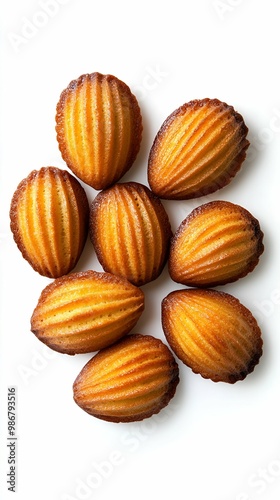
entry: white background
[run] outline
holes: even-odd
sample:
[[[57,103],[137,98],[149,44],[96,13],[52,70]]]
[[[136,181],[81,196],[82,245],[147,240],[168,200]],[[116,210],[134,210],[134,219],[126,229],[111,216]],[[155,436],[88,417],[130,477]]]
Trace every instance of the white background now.
[[[280,492],[280,360],[279,313],[280,291],[279,260],[279,181],[280,140],[279,15],[277,0],[246,0],[146,1],[44,0],[15,0],[1,3],[2,34],[0,228],[1,238],[1,393],[1,498],[5,500],[14,497],[7,489],[7,387],[17,386],[17,499],[24,500],[122,499],[183,498],[195,500],[277,500]],[[72,383],[90,355],[67,356],[55,353],[42,345],[30,331],[30,318],[41,291],[51,281],[35,273],[22,257],[13,241],[9,228],[9,206],[12,195],[18,184],[31,170],[50,165],[66,168],[57,147],[55,131],[55,108],[61,92],[73,78],[95,71],[113,74],[127,83],[138,98],[142,110],[144,129],[141,151],[134,165],[122,180],[134,180],[147,184],[146,170],[149,151],[155,135],[165,118],[183,103],[196,98],[215,97],[232,105],[242,114],[249,128],[250,150],[242,169],[229,186],[205,198],[181,202],[164,202],[174,230],[194,207],[213,199],[224,199],[242,205],[258,218],[265,235],[265,251],[256,270],[245,278],[222,289],[238,297],[255,315],[263,331],[264,353],[258,368],[243,381],[232,385],[207,381],[180,364],[181,383],[171,404],[157,416],[137,424],[113,424],[100,421],[83,412],[72,400]],[[166,294],[180,286],[173,283],[165,270],[158,280],[142,288],[146,296],[146,309],[134,331],[164,339],[160,321],[160,302]],[[76,270],[100,269],[89,241]],[[90,202],[97,193],[92,189],[86,188]]]

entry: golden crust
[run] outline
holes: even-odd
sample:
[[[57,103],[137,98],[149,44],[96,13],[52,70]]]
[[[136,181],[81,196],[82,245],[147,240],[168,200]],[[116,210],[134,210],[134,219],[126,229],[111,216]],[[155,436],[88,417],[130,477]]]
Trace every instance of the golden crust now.
[[[114,345],[96,354],[84,367],[76,379],[73,385],[74,401],[86,412],[100,419],[113,422],[129,422],[140,421],[157,413],[169,403],[170,399],[174,396],[179,379],[179,370],[173,355],[166,345],[160,340],[148,335],[133,334],[126,337]]]
[[[124,279],[110,274],[91,271],[75,273],[57,279],[43,290],[31,319],[31,331],[43,342],[56,351],[69,354],[92,352],[102,349],[112,344],[131,331],[136,324],[144,309],[144,295],[142,291]]]
[[[259,257],[264,252],[263,235],[258,220],[253,217],[251,213],[241,206],[225,201],[214,201],[200,206],[193,210],[180,225],[171,241],[171,246],[169,260],[169,271],[171,278],[175,281],[189,286],[204,287],[211,287],[232,282],[244,277],[255,268],[259,261]]]
[[[136,98],[131,92],[127,85],[114,76],[110,75],[104,75],[96,73],[82,75],[77,80],[73,80],[61,94],[60,99],[57,105],[56,122],[57,139],[62,156],[70,169],[84,182],[97,190],[104,189],[115,183],[127,172],[134,162],[139,151],[142,137],[142,119],[140,109]]]
[[[164,122],[156,136],[150,152],[148,167],[148,181],[153,192],[161,198],[172,199],[188,199],[203,196],[222,188],[229,183],[239,170],[245,158],[249,142],[246,138],[248,130],[241,115],[235,111],[233,107],[216,99],[205,98],[201,100],[194,100],[186,103],[172,113]]]
[[[88,233],[89,206],[86,194],[79,181],[66,171],[53,167],[43,167],[39,171],[34,170],[18,185],[11,202],[10,213],[11,229],[15,241],[23,256],[36,271],[44,276],[55,278],[68,273],[74,268],[83,250]]]
[[[140,286],[157,278],[162,271],[168,257],[170,240],[172,233],[168,216],[160,200],[144,185],[134,182],[129,182],[118,184],[98,194],[92,204],[90,211],[90,237],[99,260],[104,270],[126,278],[135,285]]]
[[[172,349],[182,362],[191,368],[194,373],[199,373],[202,377],[211,379],[215,382],[226,382],[231,384],[243,379],[254,370],[262,354],[262,343],[261,332],[257,323],[251,312],[234,297],[229,294],[212,290],[205,290],[191,289],[189,290],[178,290],[170,293],[162,302],[162,325],[167,340]]]

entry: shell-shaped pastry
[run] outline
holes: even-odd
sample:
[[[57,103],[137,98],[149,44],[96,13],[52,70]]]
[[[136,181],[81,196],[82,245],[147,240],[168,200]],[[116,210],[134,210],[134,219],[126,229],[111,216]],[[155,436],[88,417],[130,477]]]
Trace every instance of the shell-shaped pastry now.
[[[73,80],[61,94],[57,107],[56,122],[57,139],[62,156],[70,169],[84,182],[97,190],[103,189],[118,181],[133,164],[139,151],[142,135],[142,119],[140,109],[136,98],[125,83],[112,75],[104,75],[96,73],[82,75],[77,80]]]
[[[212,290],[189,289],[171,292],[162,302],[162,322],[164,333],[171,348],[181,361],[192,369],[194,373],[199,373],[202,377],[210,379],[216,382],[221,381],[231,383],[244,379],[257,365],[262,354],[262,343],[261,332],[257,323],[251,312],[234,297],[229,294]]]
[[[171,278],[175,281],[189,286],[206,287],[221,285],[235,281],[251,272],[259,262],[259,257],[264,252],[263,235],[258,220],[254,218],[250,212],[238,205],[225,201],[214,201],[200,206],[195,209],[183,220],[172,239],[169,260],[169,270]]]
[[[116,185],[98,194],[92,204],[90,212],[90,236],[98,258],[104,270],[126,278],[135,285],[140,286],[157,278],[162,271],[168,257],[170,239],[172,234],[168,216],[160,200],[144,185],[134,182],[129,182]]]
[[[161,198],[172,199],[188,199],[202,196],[213,192],[223,187],[229,183],[239,170],[245,158],[249,142],[246,138],[248,130],[241,115],[235,111],[233,107],[216,99],[206,99],[190,101],[174,111],[164,122],[156,136],[150,152],[148,168],[148,176],[149,184],[153,192]]]
[[[75,266],[82,252],[88,233],[89,205],[86,194],[80,183],[68,172],[55,167],[44,167],[39,170],[32,171],[18,186],[13,196],[10,211],[11,229],[15,241],[23,256],[35,270],[42,275],[52,278],[57,278],[70,272]]]
[[[31,330],[39,339],[53,349],[60,352],[70,354],[93,352],[110,345],[131,331],[136,324],[144,309],[144,293],[125,279],[108,274],[92,271],[75,273],[57,279],[43,290],[31,319]]]
[[[84,367],[76,379],[73,386],[74,400],[83,410],[96,417],[110,422],[130,422],[142,420],[158,412],[169,403],[170,399],[174,396],[179,379],[179,370],[173,355],[167,346],[160,340],[148,335],[133,334],[129,335],[112,346],[99,352]]]

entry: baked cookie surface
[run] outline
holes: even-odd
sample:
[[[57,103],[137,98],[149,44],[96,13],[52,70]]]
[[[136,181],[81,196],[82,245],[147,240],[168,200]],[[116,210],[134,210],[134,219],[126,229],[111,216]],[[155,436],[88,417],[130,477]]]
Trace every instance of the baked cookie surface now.
[[[38,274],[52,278],[57,278],[70,272],[75,266],[83,250],[88,233],[89,205],[85,191],[77,179],[66,171],[53,167],[44,167],[39,170],[34,170],[18,185],[11,202],[10,213],[11,229],[15,241],[23,256]]]
[[[140,421],[157,413],[166,406],[174,395],[179,381],[179,369],[174,357],[168,347],[160,340],[148,335],[134,334],[129,335],[112,346],[97,353],[84,367],[76,379],[73,386],[74,400],[86,412],[100,419],[113,422],[129,422]]]
[[[172,239],[169,260],[169,270],[171,278],[175,281],[189,286],[202,287],[210,287],[233,282],[245,276],[255,268],[259,261],[259,257],[264,252],[263,235],[258,220],[249,212],[245,208],[227,201],[213,201],[197,207],[183,220]]]
[[[261,332],[257,322],[249,310],[230,294],[213,290],[201,290],[192,289],[188,290],[178,290],[170,293],[162,302],[162,324],[167,341],[174,352],[182,362],[191,368],[193,372],[210,379],[215,382],[220,381],[230,383],[234,383],[239,380],[243,380],[257,365],[262,354],[262,343]]]
[[[203,196],[222,188],[229,183],[239,170],[246,156],[246,151],[249,145],[247,138],[248,129],[241,115],[235,111],[233,107],[216,99],[205,98],[200,100],[194,100],[186,103],[169,115],[162,125],[156,136],[150,152],[148,167],[148,181],[153,192],[161,198],[172,199],[188,199]]]
[[[54,350],[68,354],[74,354],[92,352],[102,349],[112,344],[131,331],[136,324],[144,309],[144,293],[125,279],[106,273],[91,271],[77,273],[73,273],[57,279],[43,290],[31,318],[31,329],[37,338]]]
[[[168,216],[160,200],[144,185],[134,182],[116,184],[110,188],[99,193],[93,202],[90,209],[90,237],[100,262],[105,271],[125,277],[135,285],[140,286],[157,278],[162,271],[168,257],[170,239],[172,234]]]
[[[82,75],[77,80],[73,80],[61,94],[57,107],[56,118],[56,128],[58,145],[64,160],[78,178],[97,190],[104,189],[118,181],[131,167],[139,151],[142,137],[142,121],[141,112],[136,98],[125,83],[112,75],[104,75],[96,73]]]

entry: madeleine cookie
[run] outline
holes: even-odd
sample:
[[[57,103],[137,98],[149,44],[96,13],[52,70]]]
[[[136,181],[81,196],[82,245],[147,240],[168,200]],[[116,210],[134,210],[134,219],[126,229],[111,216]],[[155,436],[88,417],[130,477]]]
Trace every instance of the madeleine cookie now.
[[[168,216],[160,200],[144,185],[134,182],[118,184],[98,194],[92,204],[90,211],[90,236],[98,258],[104,270],[126,278],[135,285],[140,286],[157,278],[162,271],[168,257],[169,245],[172,234]]]
[[[57,278],[70,272],[75,266],[82,252],[88,233],[89,206],[86,194],[79,182],[69,173],[54,167],[43,167],[39,171],[34,170],[18,186],[13,196],[10,211],[11,229],[15,241],[23,256],[35,270],[42,275],[52,278]]]
[[[104,75],[96,73],[82,75],[77,80],[73,80],[63,92],[57,105],[56,122],[57,139],[62,156],[70,169],[85,183],[98,190],[106,188],[119,180],[132,165],[139,151],[142,135],[142,119],[140,109],[137,101],[127,85],[114,76],[110,75]]]
[[[169,270],[171,278],[175,281],[189,286],[206,287],[221,285],[235,281],[245,276],[255,268],[264,249],[263,242],[263,235],[258,220],[242,207],[226,201],[214,201],[200,206],[193,210],[182,222],[172,239],[169,260]]]
[[[179,370],[173,355],[167,346],[160,340],[148,335],[129,335],[112,346],[101,351],[92,358],[84,367],[76,379],[73,386],[74,400],[83,410],[100,419],[113,422],[127,422],[140,421],[157,413],[169,403],[170,399],[174,396],[179,379]]]
[[[226,293],[210,290],[202,290],[192,289],[171,292],[162,302],[162,323],[164,332],[168,342],[174,352],[182,362],[191,368],[194,373],[199,373],[202,377],[211,379],[215,382],[221,381],[231,383],[244,379],[257,365],[262,354],[262,343],[261,332],[255,319],[247,308],[240,303],[238,299]]]
[[[148,167],[148,176],[149,184],[153,192],[161,198],[172,199],[188,199],[202,196],[213,192],[227,185],[236,174],[245,158],[249,143],[246,138],[248,130],[241,115],[235,111],[233,107],[216,99],[206,99],[190,101],[174,111],[164,122],[156,136],[150,152]]]
[[[40,297],[31,319],[31,330],[39,339],[53,349],[60,352],[70,354],[93,352],[108,346],[112,344],[131,331],[136,324],[144,309],[144,295],[142,291],[124,279],[107,273],[101,273],[93,271],[75,273],[59,278],[45,288]]]

